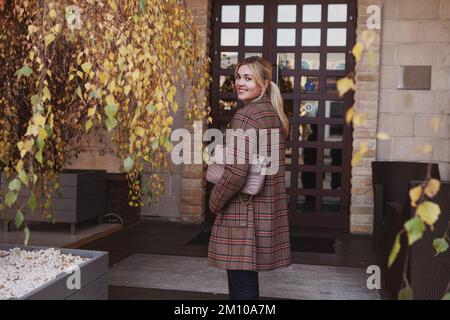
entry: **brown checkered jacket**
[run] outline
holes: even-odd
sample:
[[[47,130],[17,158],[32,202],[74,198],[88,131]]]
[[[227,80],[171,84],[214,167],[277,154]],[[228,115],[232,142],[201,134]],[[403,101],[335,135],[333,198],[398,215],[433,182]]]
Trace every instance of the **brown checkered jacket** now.
[[[257,129],[271,129],[280,130],[280,138],[278,143],[279,159],[279,171],[275,174],[266,176],[263,190],[247,205],[243,204],[239,197],[239,190],[244,186],[249,169],[249,161],[244,164],[227,164],[222,178],[213,188],[210,196],[209,207],[217,215],[212,230],[208,251],[208,260],[209,264],[222,269],[263,271],[290,266],[291,262],[288,213],[285,186],[285,141],[278,116],[268,97],[264,96],[258,102],[253,102],[236,112],[231,122],[231,128],[246,130],[252,128]],[[249,159],[248,149],[245,155],[245,160]],[[269,141],[269,151],[273,142]],[[242,198],[246,198],[245,194]]]

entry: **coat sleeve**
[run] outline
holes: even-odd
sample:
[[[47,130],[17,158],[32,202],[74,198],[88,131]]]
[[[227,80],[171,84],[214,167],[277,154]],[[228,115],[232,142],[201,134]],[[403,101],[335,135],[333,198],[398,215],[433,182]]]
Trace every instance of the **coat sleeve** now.
[[[257,135],[257,123],[255,118],[247,108],[244,108],[237,111],[231,121],[231,129],[234,129],[237,144],[233,150],[234,160],[233,164],[226,164],[224,172],[220,180],[213,188],[211,192],[209,203],[210,210],[215,213],[218,213],[223,210],[226,205],[244,186],[246,181],[250,166],[249,162],[250,156],[248,139],[247,141],[243,135],[238,133],[237,129],[240,129],[247,133],[249,129],[254,129]],[[241,157],[245,157],[245,164],[237,164],[238,153]],[[248,147],[240,148],[238,145],[243,143]],[[244,150],[239,154],[238,150]],[[227,145],[227,150],[231,146]]]

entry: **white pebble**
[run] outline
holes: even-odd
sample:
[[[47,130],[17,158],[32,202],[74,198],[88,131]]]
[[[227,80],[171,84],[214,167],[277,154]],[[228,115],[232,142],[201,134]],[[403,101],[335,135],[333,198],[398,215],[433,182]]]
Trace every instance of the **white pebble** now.
[[[70,254],[62,254],[60,250],[52,248],[44,250],[27,251],[16,248],[7,251],[0,250],[0,300],[4,299],[19,298],[50,281],[55,278],[60,274],[68,270],[89,260],[89,258],[84,258],[77,256],[73,256]]]

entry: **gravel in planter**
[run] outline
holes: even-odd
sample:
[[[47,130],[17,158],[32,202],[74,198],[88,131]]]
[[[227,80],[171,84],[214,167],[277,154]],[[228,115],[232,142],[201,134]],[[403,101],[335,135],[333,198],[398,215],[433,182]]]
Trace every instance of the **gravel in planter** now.
[[[15,299],[20,298],[26,294],[52,280],[60,274],[71,270],[78,265],[82,264],[91,259],[67,254],[62,254],[61,251],[53,248],[43,250],[29,251],[16,248],[6,251],[0,250],[0,299]]]

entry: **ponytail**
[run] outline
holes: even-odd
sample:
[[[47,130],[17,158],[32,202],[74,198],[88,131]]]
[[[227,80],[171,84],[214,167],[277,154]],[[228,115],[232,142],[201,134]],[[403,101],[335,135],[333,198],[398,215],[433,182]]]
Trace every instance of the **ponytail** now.
[[[278,86],[272,81],[270,81],[270,86],[268,92],[271,102],[271,103],[276,111],[280,120],[285,138],[287,138],[289,134],[289,123],[288,119],[285,114],[283,104],[283,100]]]

